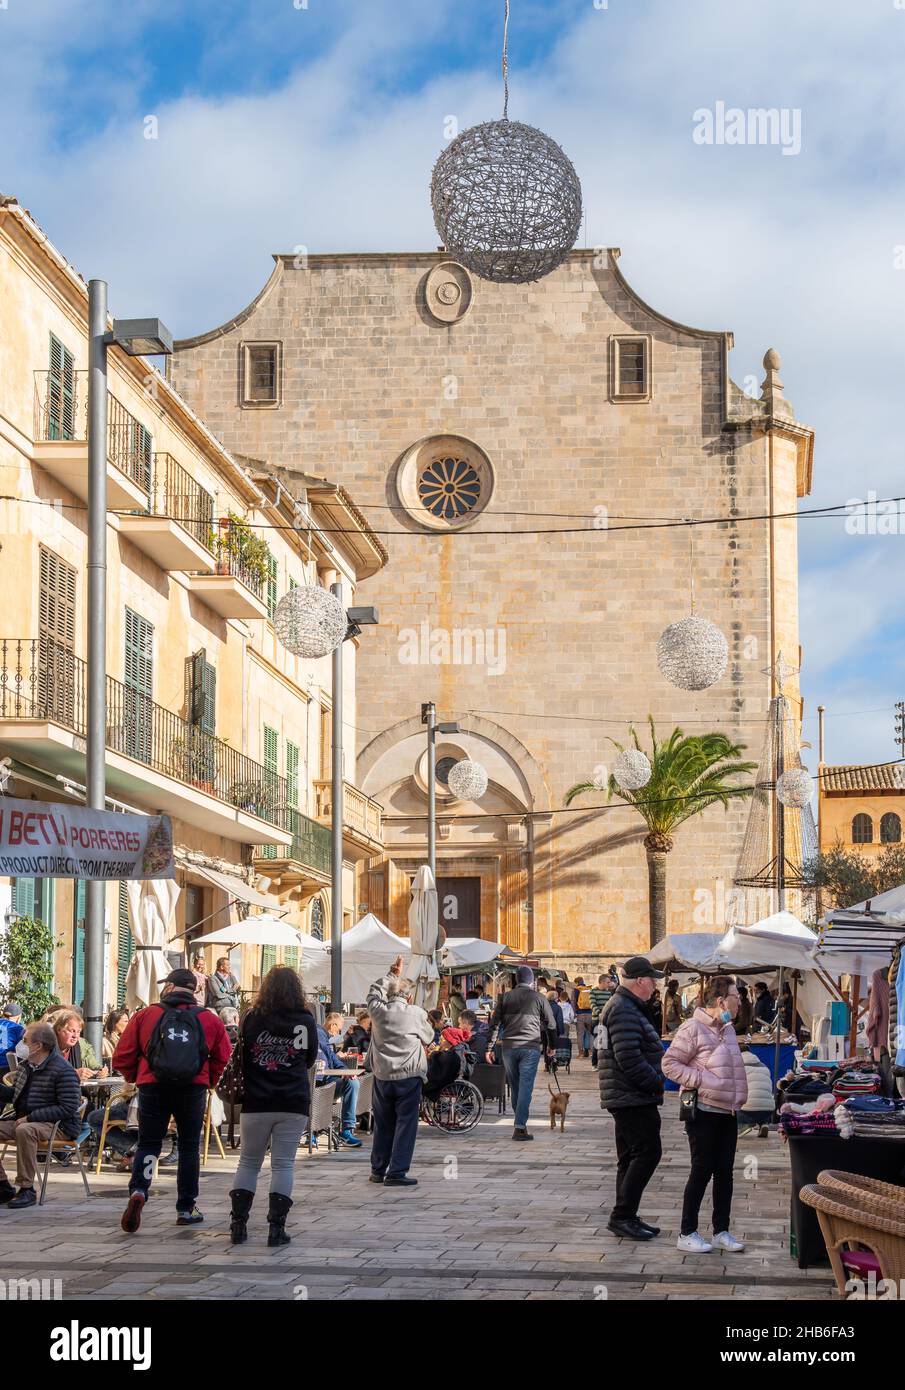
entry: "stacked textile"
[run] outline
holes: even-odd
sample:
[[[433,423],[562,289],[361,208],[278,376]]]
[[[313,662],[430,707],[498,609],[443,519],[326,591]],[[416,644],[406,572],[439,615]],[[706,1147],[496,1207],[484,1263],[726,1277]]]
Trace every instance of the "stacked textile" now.
[[[779,1117],[781,1127],[784,1134],[803,1135],[818,1133],[835,1133],[837,1128],[833,1108],[835,1098],[828,1092],[814,1101],[803,1103],[787,1102],[781,1106]]]
[[[845,1103],[836,1107],[834,1114],[838,1131],[842,1137],[891,1140],[905,1142],[905,1101],[878,1096],[851,1096]]]
[[[860,1067],[848,1070],[837,1076],[832,1083],[833,1094],[839,1103],[844,1103],[849,1097],[864,1096],[878,1096],[882,1089],[882,1077],[877,1069]]]

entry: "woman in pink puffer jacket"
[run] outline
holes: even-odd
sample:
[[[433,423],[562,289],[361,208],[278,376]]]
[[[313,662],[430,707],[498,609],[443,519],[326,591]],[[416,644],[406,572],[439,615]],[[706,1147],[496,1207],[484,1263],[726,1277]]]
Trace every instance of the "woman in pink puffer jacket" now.
[[[709,1253],[715,1244],[722,1250],[739,1251],[745,1246],[729,1232],[737,1133],[736,1113],[747,1100],[747,1076],[733,1024],[741,1000],[734,980],[728,976],[715,976],[705,986],[703,1004],[680,1027],[663,1058],[663,1074],[685,1089],[698,1090],[697,1116],[686,1125],[691,1155],[691,1170],[685,1190],[678,1248],[688,1253]],[[699,1211],[709,1181],[713,1181],[713,1243],[704,1239],[697,1231]]]

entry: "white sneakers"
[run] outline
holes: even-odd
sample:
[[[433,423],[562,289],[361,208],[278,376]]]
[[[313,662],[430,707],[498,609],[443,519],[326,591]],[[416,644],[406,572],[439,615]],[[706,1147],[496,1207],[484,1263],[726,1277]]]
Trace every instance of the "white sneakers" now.
[[[677,1249],[686,1253],[702,1254],[709,1253],[715,1248],[735,1253],[743,1251],[745,1247],[744,1242],[739,1240],[727,1231],[714,1235],[712,1243],[704,1238],[697,1232],[686,1235],[680,1235],[677,1242]]]
[[[713,1248],[712,1244],[705,1239],[697,1232],[686,1235],[680,1235],[677,1241],[677,1249],[687,1253],[703,1254],[711,1252]]]
[[[716,1247],[726,1251],[736,1253],[745,1250],[745,1243],[736,1238],[728,1230],[714,1235],[713,1244]]]

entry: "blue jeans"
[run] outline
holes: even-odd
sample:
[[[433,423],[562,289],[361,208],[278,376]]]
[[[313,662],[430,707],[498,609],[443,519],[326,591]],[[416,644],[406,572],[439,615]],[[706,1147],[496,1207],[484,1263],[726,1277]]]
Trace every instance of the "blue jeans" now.
[[[342,1100],[341,1121],[343,1131],[354,1129],[356,1122],[356,1111],[360,1082],[358,1077],[329,1078],[336,1081],[334,1100]]]
[[[201,1084],[171,1085],[156,1082],[139,1085],[139,1128],[138,1141],[129,1188],[129,1193],[142,1192],[147,1197],[151,1182],[154,1158],[158,1158],[171,1116],[175,1121],[177,1132],[178,1163],[177,1174],[177,1211],[191,1211],[197,1199],[200,1175],[200,1141],[208,1090]]]
[[[371,1166],[373,1173],[390,1178],[405,1177],[412,1161],[416,1141],[422,1092],[422,1081],[419,1076],[396,1081],[383,1081],[375,1079],[373,1091],[373,1106],[374,1128],[371,1155]]]
[[[577,1034],[578,1048],[579,1052],[589,1052],[593,1044],[593,1031],[590,1013],[586,1014],[579,1014],[577,1017]]]
[[[514,1111],[514,1127],[522,1129],[526,1128],[535,1080],[541,1056],[540,1047],[515,1047],[509,1048],[504,1045],[502,1050],[507,1079],[510,1089]]]

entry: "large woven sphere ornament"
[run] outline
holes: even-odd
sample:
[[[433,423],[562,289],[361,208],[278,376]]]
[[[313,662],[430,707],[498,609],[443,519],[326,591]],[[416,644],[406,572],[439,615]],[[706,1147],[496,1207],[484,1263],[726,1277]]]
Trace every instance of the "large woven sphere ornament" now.
[[[454,764],[448,773],[447,783],[451,792],[460,800],[477,801],[485,794],[488,784],[488,774],[481,765],[469,759],[463,759]]]
[[[504,106],[502,119],[467,128],[441,153],[434,167],[431,186],[431,203],[435,224],[447,252],[479,277],[494,282],[522,283],[539,280],[560,265],[576,243],[582,216],[581,185],[573,165],[558,144],[538,129],[508,118],[508,32],[509,4],[506,0],[503,48]]]
[[[651,764],[644,752],[637,749],[632,748],[621,751],[614,760],[613,775],[620,788],[625,791],[632,791],[640,789],[648,783],[652,774]]]
[[[807,767],[799,766],[786,769],[777,779],[776,786],[777,797],[782,804],[791,809],[803,809],[811,803],[813,791],[813,782]]]
[[[667,627],[658,640],[656,652],[658,666],[661,673],[670,683],[679,688],[696,691],[708,688],[721,679],[727,667],[729,652],[727,640],[718,627],[707,619],[692,615]]]
[[[337,597],[322,587],[302,585],[290,590],[277,604],[274,616],[274,627],[278,639],[293,654],[308,658],[316,658],[328,655],[344,640],[348,629],[348,620],[345,608]]]

